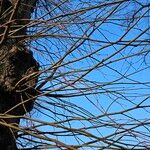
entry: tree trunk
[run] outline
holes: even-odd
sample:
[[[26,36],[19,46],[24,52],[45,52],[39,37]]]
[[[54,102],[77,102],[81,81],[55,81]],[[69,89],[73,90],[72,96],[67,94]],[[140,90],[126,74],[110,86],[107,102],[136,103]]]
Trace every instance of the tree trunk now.
[[[16,39],[9,39],[9,33],[12,33],[17,36],[22,35],[26,35],[26,24],[28,23],[32,13],[37,1],[35,0],[0,0],[0,35],[1,33],[0,40],[0,80],[0,114],[16,115],[20,116],[32,110],[35,99],[36,93],[35,87],[37,82],[37,77],[36,73],[38,72],[39,66],[37,62],[34,58],[32,54],[31,50],[27,49],[26,45],[24,43],[20,43],[21,39],[20,38]],[[0,118],[0,149],[5,150],[17,150],[16,141],[17,135],[17,131],[11,128],[7,127],[8,124],[11,125],[19,126],[20,118],[8,118],[6,119]],[[8,24],[11,20],[12,24]],[[17,28],[17,33],[16,31]]]

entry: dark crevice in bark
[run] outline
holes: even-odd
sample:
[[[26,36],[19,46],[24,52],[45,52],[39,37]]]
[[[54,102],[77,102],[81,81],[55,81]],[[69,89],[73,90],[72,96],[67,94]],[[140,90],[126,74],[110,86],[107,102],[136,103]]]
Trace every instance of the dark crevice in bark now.
[[[35,0],[20,0],[20,4],[10,26],[9,31],[5,37],[4,41],[0,46],[0,114],[5,114],[17,116],[20,116],[32,110],[37,93],[35,88],[37,83],[38,78],[37,73],[39,69],[39,64],[34,58],[32,52],[28,49],[24,43],[20,43],[21,39],[20,38],[16,39],[9,39],[9,33],[12,33],[12,31],[17,29],[18,31],[13,33],[16,35],[27,35],[26,31],[27,27],[25,25],[30,22],[23,19],[30,19],[32,13],[37,1]],[[20,118],[9,118],[5,119],[1,117],[0,122],[7,124],[0,125],[0,149],[5,150],[17,150],[16,142],[17,134],[17,130],[7,127],[8,124],[11,125],[19,126]],[[7,26],[7,22],[9,19],[11,13],[16,2],[16,0],[8,1],[10,0],[0,0],[0,41],[4,35],[5,30]]]

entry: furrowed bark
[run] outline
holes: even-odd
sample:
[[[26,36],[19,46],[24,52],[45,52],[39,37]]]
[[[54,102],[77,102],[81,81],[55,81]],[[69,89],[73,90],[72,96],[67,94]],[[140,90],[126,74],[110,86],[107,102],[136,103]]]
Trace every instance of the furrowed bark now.
[[[36,95],[37,94],[35,88],[37,81],[37,74],[39,67],[38,62],[34,58],[32,53],[30,49],[28,49],[24,43],[19,41],[24,41],[20,38],[16,39],[10,39],[9,36],[11,34],[19,36],[20,35],[27,35],[27,25],[29,22],[32,13],[36,5],[37,0],[0,0],[0,58],[0,114],[19,116],[23,115],[28,112],[32,110]],[[17,150],[16,141],[17,135],[17,131],[6,126],[0,124],[0,149],[7,150]],[[20,118],[0,118],[0,122],[17,126],[19,126]]]

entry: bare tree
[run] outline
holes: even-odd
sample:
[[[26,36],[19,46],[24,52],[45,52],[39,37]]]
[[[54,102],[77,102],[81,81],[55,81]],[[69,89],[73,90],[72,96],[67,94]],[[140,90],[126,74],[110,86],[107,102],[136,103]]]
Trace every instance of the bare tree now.
[[[70,150],[83,149],[150,149],[150,121],[149,113],[150,109],[149,98],[149,89],[150,85],[148,72],[149,70],[149,40],[150,36],[149,27],[149,13],[150,5],[147,0],[142,1],[138,0],[112,0],[108,1],[100,0],[96,0],[92,1],[88,0],[43,0],[39,1],[33,0],[0,0],[0,95],[0,145],[2,149],[10,150],[21,149],[66,149]]]
[[[20,121],[20,117],[18,118],[14,117],[17,115],[23,115],[31,110],[33,105],[34,96],[36,96],[36,92],[35,88],[37,81],[37,75],[35,78],[35,72],[37,72],[39,66],[37,62],[33,57],[31,50],[27,48],[27,47],[22,40],[24,38],[13,38],[9,37],[11,33],[14,36],[25,36],[27,31],[26,23],[28,25],[31,14],[36,3],[31,1],[30,2],[26,1],[13,1],[4,0],[0,1],[1,5],[0,9],[1,9],[0,13],[1,21],[1,39],[0,44],[1,42],[0,49],[1,47],[0,54],[0,74],[0,101],[1,105],[0,110],[2,116],[7,116],[7,117],[1,118],[0,135],[0,145],[2,149],[17,149],[16,143],[17,131],[16,129],[9,127],[13,125],[16,127],[18,127]],[[7,114],[14,116],[8,118]],[[6,123],[8,126],[5,126]]]

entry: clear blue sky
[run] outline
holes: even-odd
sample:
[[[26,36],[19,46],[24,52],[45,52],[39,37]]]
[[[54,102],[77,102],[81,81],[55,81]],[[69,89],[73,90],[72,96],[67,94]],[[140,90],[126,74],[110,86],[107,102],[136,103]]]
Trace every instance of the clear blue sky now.
[[[104,124],[122,123],[128,124],[138,120],[149,118],[149,107],[144,109],[137,109],[126,113],[109,116],[107,114],[126,110],[133,107],[141,102],[145,98],[149,96],[149,83],[150,79],[149,72],[149,53],[145,56],[139,53],[149,50],[149,45],[135,46],[137,43],[133,46],[125,46],[121,43],[125,42],[128,43],[142,33],[149,25],[149,19],[146,17],[142,19],[130,30],[130,28],[147,9],[148,8],[142,10],[136,15],[137,19],[131,21],[134,12],[139,9],[139,5],[133,2],[128,5],[122,5],[116,10],[120,10],[103,22],[103,20],[114,7],[110,7],[105,10],[101,9],[92,10],[73,20],[69,20],[70,22],[61,23],[61,20],[55,22],[60,22],[60,23],[47,32],[50,34],[68,36],[68,35],[77,36],[71,41],[70,39],[59,37],[60,38],[51,37],[48,39],[41,39],[40,43],[45,45],[45,47],[35,45],[36,47],[46,51],[44,55],[35,52],[36,58],[41,61],[41,64],[51,65],[64,56],[67,51],[71,49],[73,45],[83,33],[88,28],[91,26],[90,30],[86,33],[85,38],[94,28],[98,27],[89,38],[93,40],[87,40],[64,59],[63,63],[83,57],[97,50],[97,52],[86,59],[81,60],[59,68],[55,76],[57,76],[68,71],[77,71],[81,69],[86,69],[97,64],[103,60],[109,57],[122,48],[122,51],[113,56],[99,65],[97,69],[95,69],[85,76],[84,79],[90,81],[85,84],[81,81],[67,87],[68,91],[57,91],[57,94],[64,93],[68,94],[72,92],[72,89],[77,89],[78,93],[80,93],[80,88],[97,85],[97,88],[91,92],[99,92],[99,94],[95,94],[89,95],[91,91],[88,91],[86,96],[83,96],[71,98],[65,98],[63,102],[58,99],[47,99],[43,98],[43,104],[42,102],[42,98],[38,101],[49,109],[57,113],[61,113],[61,115],[55,115],[51,112],[44,109],[40,110],[50,116],[46,116],[39,112],[35,114],[35,118],[38,118],[50,122],[58,121],[66,119],[62,114],[71,116],[67,118],[79,117],[98,116],[105,115],[100,118],[93,120],[93,125],[102,125],[103,122],[104,126],[86,131],[88,131],[96,136],[104,137],[113,133],[116,133],[122,130],[130,128],[132,126],[123,125],[122,129],[118,127],[110,127]],[[71,81],[77,79],[84,72],[78,72],[58,77],[54,80],[50,81],[44,88],[47,86],[51,86],[50,90],[53,91],[54,89],[71,83]],[[72,143],[81,144],[92,139],[82,136],[78,136],[79,138],[61,136],[58,139],[65,143],[72,144]],[[65,123],[63,124],[67,127],[77,128],[91,126],[92,124],[86,121],[75,121]],[[63,105],[69,102],[73,103],[79,107],[84,108],[87,112],[82,110],[79,108],[76,110],[68,106],[64,106],[64,109],[46,104],[46,102],[51,102]],[[97,23],[93,26],[93,24],[85,24],[77,26],[73,25],[74,22],[80,23],[84,20],[89,21],[93,19],[98,19]],[[40,130],[53,132],[54,131],[58,131],[61,129],[48,126],[42,126]],[[148,31],[136,40],[150,39],[150,32]],[[78,0],[69,8],[71,9],[75,8],[78,9],[88,4],[78,5]],[[122,42],[111,45],[110,42],[117,42],[124,33],[128,33],[123,37]],[[146,128],[141,127],[134,129],[137,131],[148,132]],[[149,98],[142,105],[149,105]],[[136,139],[129,137],[131,138],[125,136],[125,140],[129,140]],[[128,141],[133,144],[138,141],[138,137],[136,141]],[[139,54],[132,57],[127,57],[137,53]],[[111,138],[117,139],[118,137],[112,136]],[[149,1],[142,1],[143,4],[147,2]],[[48,136],[50,137],[57,138],[55,136]],[[56,85],[56,84],[61,82],[61,84]],[[107,44],[111,46],[106,47]],[[94,83],[90,83],[91,80]],[[145,16],[149,14],[148,12]],[[95,3],[91,3],[91,5]]]

